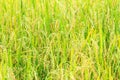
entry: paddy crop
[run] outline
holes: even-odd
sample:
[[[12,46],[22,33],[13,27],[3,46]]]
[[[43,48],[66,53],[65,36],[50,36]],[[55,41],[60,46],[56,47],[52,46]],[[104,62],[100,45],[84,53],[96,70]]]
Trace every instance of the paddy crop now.
[[[0,0],[0,80],[119,80],[120,78],[120,0]]]

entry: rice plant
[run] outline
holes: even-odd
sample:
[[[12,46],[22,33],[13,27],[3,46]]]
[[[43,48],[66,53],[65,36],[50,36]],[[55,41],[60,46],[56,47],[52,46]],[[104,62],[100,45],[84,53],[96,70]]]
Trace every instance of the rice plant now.
[[[120,0],[0,0],[0,80],[119,80],[120,78]]]

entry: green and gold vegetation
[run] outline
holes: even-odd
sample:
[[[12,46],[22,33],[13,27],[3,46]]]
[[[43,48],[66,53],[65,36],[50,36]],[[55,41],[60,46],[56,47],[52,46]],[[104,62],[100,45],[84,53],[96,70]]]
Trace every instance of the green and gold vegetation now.
[[[120,78],[120,0],[0,0],[0,80],[119,80]]]

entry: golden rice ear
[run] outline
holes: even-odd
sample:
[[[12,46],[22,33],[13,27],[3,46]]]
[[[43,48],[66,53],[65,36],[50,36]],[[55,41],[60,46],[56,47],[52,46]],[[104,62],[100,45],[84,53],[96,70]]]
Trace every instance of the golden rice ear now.
[[[9,67],[7,71],[9,72],[7,73],[8,79],[15,80],[16,80],[15,75],[12,69],[10,68]]]
[[[2,45],[0,45],[0,52],[2,52],[6,50],[4,46]]]

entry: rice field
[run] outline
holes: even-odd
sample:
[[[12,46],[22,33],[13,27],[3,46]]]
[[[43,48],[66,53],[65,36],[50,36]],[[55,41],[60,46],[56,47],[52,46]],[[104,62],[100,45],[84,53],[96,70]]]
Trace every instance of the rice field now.
[[[0,0],[0,80],[120,80],[120,0]]]

